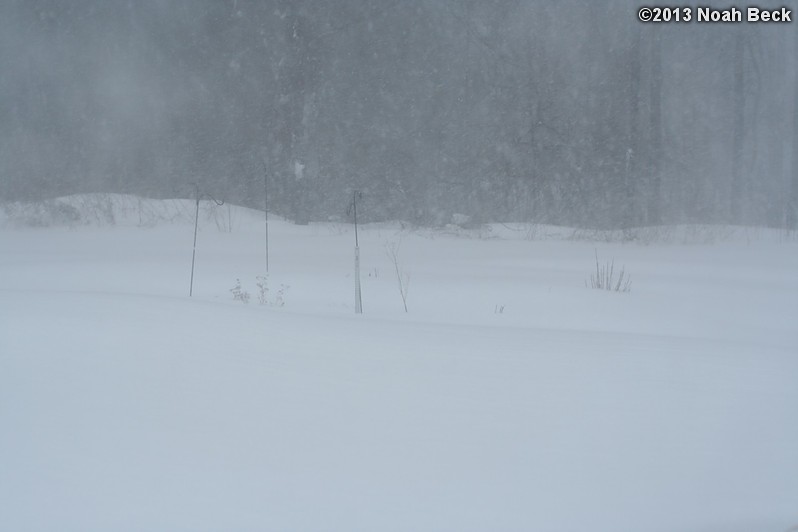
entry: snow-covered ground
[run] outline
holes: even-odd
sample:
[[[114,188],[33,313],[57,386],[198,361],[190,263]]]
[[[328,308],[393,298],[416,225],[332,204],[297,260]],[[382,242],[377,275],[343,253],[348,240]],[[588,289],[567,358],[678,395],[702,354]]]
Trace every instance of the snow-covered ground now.
[[[263,213],[225,207],[201,210],[193,298],[188,298],[193,232],[193,203],[126,200],[112,204],[114,225],[99,223],[24,229],[3,218],[0,233],[0,530],[373,531],[784,531],[798,525],[798,242],[783,233],[723,228],[671,228],[669,242],[642,244],[568,239],[572,232],[554,228],[499,225],[473,232],[403,229],[399,224],[360,227],[364,315],[354,315],[353,234],[351,225],[270,223],[269,305],[259,305],[257,279],[265,270]],[[623,294],[587,289],[596,254],[632,275],[631,292]],[[398,249],[398,267],[409,275],[408,313],[404,312],[389,247]],[[238,280],[251,297],[249,304],[234,300],[230,291]],[[274,304],[282,285],[284,306]]]

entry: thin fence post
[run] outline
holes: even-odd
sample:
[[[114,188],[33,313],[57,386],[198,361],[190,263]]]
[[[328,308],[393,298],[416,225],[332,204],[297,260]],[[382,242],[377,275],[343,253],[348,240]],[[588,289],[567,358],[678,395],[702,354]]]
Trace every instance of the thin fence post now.
[[[359,194],[358,191],[353,191],[353,209],[354,217],[355,239],[355,314],[363,314],[360,275],[360,257],[358,236],[357,207],[357,198]]]
[[[268,172],[264,166],[264,205],[265,227],[266,230],[265,241],[266,248],[265,253],[265,259],[266,273],[269,274],[269,231],[268,208]]]
[[[194,296],[193,295],[193,286],[194,272],[196,251],[196,247],[198,227],[199,202],[200,200],[199,191],[199,187],[196,185],[196,194],[195,200],[196,204],[195,219],[194,236],[193,240],[192,263],[191,267],[190,290],[190,297]]]
[[[195,264],[196,250],[198,227],[199,206],[200,200],[204,197],[206,197],[212,201],[218,206],[224,205],[224,201],[217,200],[208,194],[200,194],[199,184],[195,184],[195,201],[196,205],[195,214],[195,222],[193,243],[192,260],[190,282],[190,291],[189,296],[193,297],[193,284]]]

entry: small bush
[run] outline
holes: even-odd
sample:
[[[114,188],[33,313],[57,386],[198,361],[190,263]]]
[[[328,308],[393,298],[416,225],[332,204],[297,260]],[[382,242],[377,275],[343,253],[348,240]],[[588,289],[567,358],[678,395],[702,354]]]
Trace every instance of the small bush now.
[[[68,225],[75,225],[81,221],[81,214],[76,208],[66,203],[55,200],[47,200],[42,202],[24,203],[9,203],[1,206],[9,222],[15,225],[33,227],[46,227]]]
[[[258,300],[260,305],[264,305],[268,304],[268,295],[269,291],[268,284],[268,276],[256,276],[256,284],[259,290],[258,295]]]
[[[288,285],[282,284],[278,290],[274,300],[271,304],[274,306],[282,307],[285,305],[284,296],[285,292],[288,288]]]
[[[282,283],[271,298],[271,291],[269,287],[269,280],[267,275],[265,276],[256,276],[256,285],[258,289],[257,296],[259,305],[266,305],[278,307],[285,307],[285,292],[288,290],[289,286]],[[233,299],[244,303],[248,303],[250,299],[250,295],[241,285],[240,279],[236,279],[236,284],[230,291],[233,295]]]
[[[242,289],[240,280],[236,278],[236,284],[230,291],[232,294],[234,300],[240,301],[245,304],[249,303],[250,297],[248,292]]]

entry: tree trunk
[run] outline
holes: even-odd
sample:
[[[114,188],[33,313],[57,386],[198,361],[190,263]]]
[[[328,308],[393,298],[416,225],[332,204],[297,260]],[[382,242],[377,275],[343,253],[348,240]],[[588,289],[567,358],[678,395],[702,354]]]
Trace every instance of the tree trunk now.
[[[794,32],[794,52],[793,56],[794,64],[794,95],[793,118],[793,138],[791,184],[790,198],[787,207],[787,222],[788,228],[793,229],[798,228],[798,32]]]
[[[658,225],[662,223],[662,215],[661,174],[663,151],[662,115],[661,111],[662,89],[663,78],[662,73],[662,55],[660,33],[656,28],[652,28],[651,52],[650,107],[650,145],[649,149],[650,165],[650,188],[648,192],[648,223]]]
[[[628,136],[625,166],[624,192],[623,217],[623,227],[627,229],[632,227],[638,222],[636,208],[636,181],[639,177],[638,174],[639,166],[637,162],[639,158],[639,117],[641,62],[640,48],[641,34],[639,25],[634,25],[632,38],[631,55],[629,69],[629,89],[628,100],[629,104],[628,125]]]
[[[732,165],[732,178],[730,200],[730,223],[742,223],[742,203],[743,145],[745,133],[744,129],[745,125],[744,112],[745,104],[744,47],[744,34],[737,34],[734,44],[734,66],[732,107],[733,119]]]

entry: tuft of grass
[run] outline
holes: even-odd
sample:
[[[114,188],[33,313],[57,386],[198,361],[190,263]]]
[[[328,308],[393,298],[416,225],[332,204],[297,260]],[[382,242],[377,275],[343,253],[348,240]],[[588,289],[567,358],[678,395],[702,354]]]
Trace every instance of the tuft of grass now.
[[[616,275],[614,264],[614,258],[610,261],[603,264],[600,263],[596,249],[595,256],[595,272],[590,275],[590,284],[586,280],[586,285],[593,289],[610,291],[622,293],[630,292],[631,288],[631,278],[626,272],[623,266]]]

